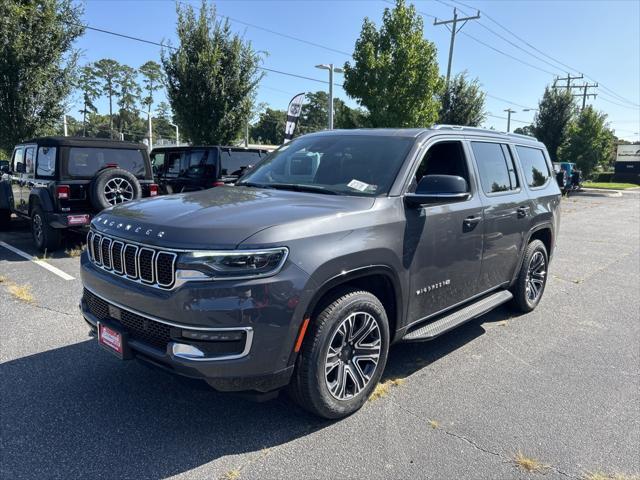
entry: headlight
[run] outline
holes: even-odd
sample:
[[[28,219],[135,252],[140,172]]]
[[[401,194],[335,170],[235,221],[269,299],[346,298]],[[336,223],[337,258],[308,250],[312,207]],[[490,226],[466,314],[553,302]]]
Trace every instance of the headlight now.
[[[212,251],[195,251],[183,255],[180,260],[180,268],[188,270],[197,270],[211,277],[223,279],[240,278],[256,278],[274,275],[279,272],[287,258],[288,252],[287,247],[279,247],[258,250]]]

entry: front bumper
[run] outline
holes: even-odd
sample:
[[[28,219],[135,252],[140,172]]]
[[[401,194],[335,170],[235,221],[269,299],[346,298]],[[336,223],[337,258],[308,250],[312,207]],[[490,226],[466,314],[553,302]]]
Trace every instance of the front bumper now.
[[[293,265],[285,266],[279,274],[273,277],[240,282],[222,281],[188,282],[170,291],[139,284],[97,268],[83,255],[81,261],[81,275],[85,290],[80,307],[86,321],[95,329],[99,321],[128,333],[128,344],[136,359],[148,362],[179,375],[206,380],[213,387],[221,391],[251,391],[266,392],[282,387],[289,382],[295,358],[292,352],[304,313],[304,306],[314,291],[308,289],[308,275]],[[175,345],[193,346],[205,352],[205,357],[198,358],[183,354],[184,349]],[[233,336],[219,341],[199,341],[199,334],[227,334]]]

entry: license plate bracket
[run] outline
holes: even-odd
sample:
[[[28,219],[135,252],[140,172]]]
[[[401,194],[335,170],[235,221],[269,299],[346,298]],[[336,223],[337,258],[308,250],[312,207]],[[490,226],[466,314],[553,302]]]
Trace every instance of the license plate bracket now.
[[[128,360],[133,358],[133,353],[128,344],[128,334],[110,323],[100,322],[98,324],[98,342],[101,347],[115,355],[122,360]]]

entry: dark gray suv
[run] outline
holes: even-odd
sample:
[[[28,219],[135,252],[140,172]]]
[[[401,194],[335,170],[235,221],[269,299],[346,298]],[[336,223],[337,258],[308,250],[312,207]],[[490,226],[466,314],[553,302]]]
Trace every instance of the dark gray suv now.
[[[283,146],[244,175],[235,186],[136,201],[104,211],[93,221],[81,267],[84,291],[80,309],[103,347],[123,359],[135,358],[187,377],[201,378],[220,391],[274,392],[285,386],[303,407],[326,418],[340,418],[361,408],[381,377],[392,342],[429,340],[508,301],[520,311],[533,311],[542,297],[559,224],[560,194],[545,146],[531,137],[471,128],[438,126],[428,129],[331,131],[303,136]]]

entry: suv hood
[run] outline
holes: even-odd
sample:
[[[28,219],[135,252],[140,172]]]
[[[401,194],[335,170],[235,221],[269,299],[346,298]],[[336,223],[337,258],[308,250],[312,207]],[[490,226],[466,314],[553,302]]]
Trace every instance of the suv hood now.
[[[229,249],[234,248],[244,240],[262,230],[272,226],[307,220],[312,221],[329,217],[336,217],[345,213],[367,210],[373,206],[375,199],[370,197],[337,196],[313,193],[243,187],[218,187],[207,190],[134,201],[104,211],[93,220],[92,226],[103,233],[134,241],[163,247],[184,248]]]

